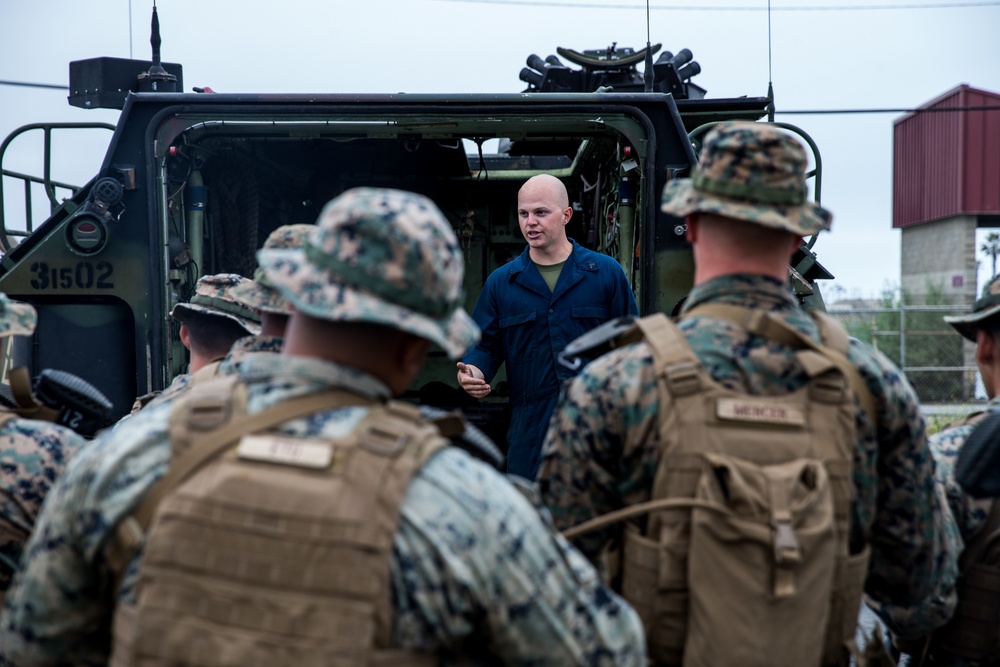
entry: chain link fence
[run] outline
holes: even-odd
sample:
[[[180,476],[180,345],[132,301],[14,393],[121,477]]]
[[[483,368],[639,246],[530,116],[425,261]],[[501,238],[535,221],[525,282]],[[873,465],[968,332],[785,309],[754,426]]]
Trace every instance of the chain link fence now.
[[[828,312],[842,323],[850,335],[871,344],[902,369],[918,395],[925,415],[944,421],[967,414],[980,408],[988,400],[975,361],[975,345],[967,341],[942,319],[945,315],[968,313],[968,308],[945,305],[909,305],[879,308],[839,308],[833,305]]]

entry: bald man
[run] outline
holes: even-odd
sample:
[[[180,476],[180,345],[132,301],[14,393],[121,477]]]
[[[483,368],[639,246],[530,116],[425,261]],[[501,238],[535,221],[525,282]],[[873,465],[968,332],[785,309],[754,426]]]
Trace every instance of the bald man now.
[[[507,471],[532,480],[538,469],[542,440],[562,384],[574,374],[555,360],[568,343],[596,326],[616,317],[639,314],[636,302],[622,267],[612,257],[584,248],[566,236],[566,226],[573,214],[565,185],[555,176],[544,174],[528,179],[517,194],[519,227],[528,246],[520,256],[491,273],[471,315],[483,332],[481,342],[469,351],[458,364],[458,384],[473,397],[482,398],[491,393],[490,382],[504,363],[510,393],[511,421],[507,436]]]

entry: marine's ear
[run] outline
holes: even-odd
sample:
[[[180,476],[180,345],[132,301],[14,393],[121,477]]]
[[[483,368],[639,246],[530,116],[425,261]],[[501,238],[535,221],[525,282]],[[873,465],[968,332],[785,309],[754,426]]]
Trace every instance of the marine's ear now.
[[[685,230],[686,240],[690,243],[696,243],[698,239],[698,224],[699,217],[697,212],[693,212],[685,217]]]
[[[180,328],[179,335],[181,341],[184,347],[190,351],[191,347],[190,342],[190,335],[189,330],[187,324],[182,324]]]
[[[395,396],[403,393],[417,376],[424,366],[431,344],[429,340],[413,335],[403,334],[398,337],[393,351],[394,369],[393,380],[390,384]]]
[[[992,367],[996,359],[996,342],[992,332],[982,329],[976,330],[976,361],[982,366]]]

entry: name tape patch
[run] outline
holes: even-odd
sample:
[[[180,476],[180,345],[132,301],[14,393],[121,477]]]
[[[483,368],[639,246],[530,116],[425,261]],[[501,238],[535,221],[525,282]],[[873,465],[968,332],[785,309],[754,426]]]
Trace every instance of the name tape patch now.
[[[783,405],[768,401],[757,401],[750,399],[740,399],[725,398],[717,400],[717,417],[721,419],[754,422],[769,423],[800,426],[806,424],[805,411],[796,406]]]
[[[334,447],[331,443],[319,440],[308,440],[269,435],[247,435],[241,439],[236,451],[238,458],[313,469],[328,469],[332,463]]]

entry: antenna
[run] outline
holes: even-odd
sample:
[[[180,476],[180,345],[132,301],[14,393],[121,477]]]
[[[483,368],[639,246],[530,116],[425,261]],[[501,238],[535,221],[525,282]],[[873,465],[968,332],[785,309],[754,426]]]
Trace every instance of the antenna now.
[[[161,64],[160,50],[161,42],[158,16],[156,5],[154,0],[152,9],[151,30],[152,61],[148,71],[140,73],[138,77],[139,90],[143,92],[176,92],[178,87],[178,77],[169,73]]]
[[[129,57],[131,60],[133,57],[133,38],[132,15],[132,0],[129,0],[129,46],[130,50]]]
[[[646,0],[646,14],[647,36],[647,42],[644,63],[644,92],[649,93],[653,93],[653,68],[652,53],[650,37],[650,25],[649,0]]]
[[[151,36],[150,41],[152,48],[152,61],[150,69],[150,73],[158,73],[165,72],[161,65],[161,58],[160,54],[161,40],[159,26],[158,15],[156,5],[154,0],[152,11],[151,28]]]

